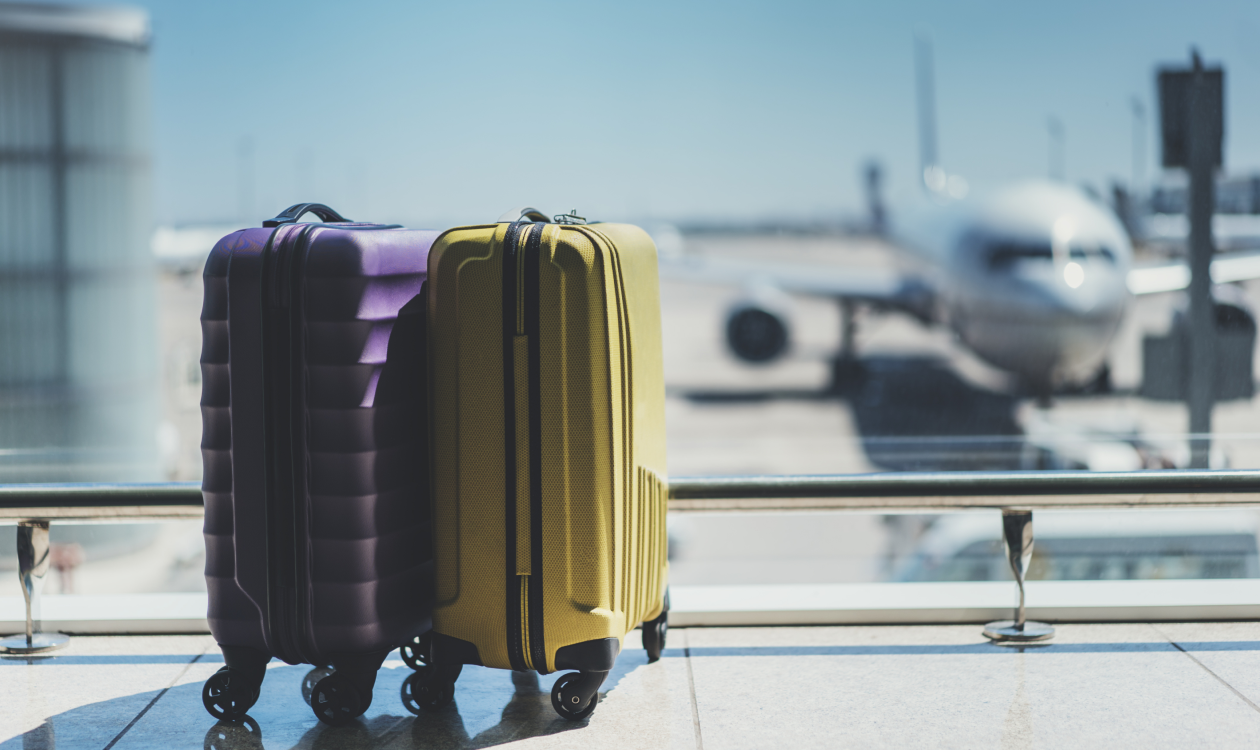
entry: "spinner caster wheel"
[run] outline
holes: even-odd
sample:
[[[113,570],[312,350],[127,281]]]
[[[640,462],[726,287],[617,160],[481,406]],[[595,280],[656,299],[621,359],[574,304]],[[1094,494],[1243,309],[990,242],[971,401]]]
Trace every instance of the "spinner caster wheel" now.
[[[648,662],[653,663],[659,660],[666,645],[666,637],[668,628],[669,594],[667,588],[662,610],[659,616],[653,620],[642,623],[642,641],[648,656]]]
[[[665,647],[667,631],[666,615],[662,614],[659,618],[643,623],[642,628],[643,645],[647,653],[649,663],[653,663],[659,660]]]
[[[246,712],[258,701],[261,686],[254,684],[239,670],[228,667],[223,667],[205,682],[202,692],[203,705],[214,718],[222,720],[235,721],[245,716]]]
[[[366,709],[358,690],[350,680],[343,675],[334,672],[321,680],[314,686],[311,698],[311,707],[317,718],[321,721],[334,726],[344,725],[361,715]]]
[[[412,639],[399,648],[401,658],[412,670],[420,671],[428,665],[428,656],[432,639],[431,632],[427,632]]]
[[[455,688],[455,681],[435,674],[429,670],[413,673],[403,683],[401,690],[401,698],[404,705],[411,713],[418,715],[422,712],[438,712],[453,701]]]
[[[301,687],[301,691],[304,701],[307,705],[311,705],[311,699],[315,686],[323,679],[333,674],[334,670],[328,667],[315,667],[308,672],[304,677]]]
[[[598,683],[589,698],[584,701],[582,686],[584,674],[580,673],[568,673],[559,678],[554,684],[551,693],[551,697],[553,708],[561,717],[571,721],[578,721],[584,719],[592,714],[598,702]],[[598,682],[602,683],[602,673]]]

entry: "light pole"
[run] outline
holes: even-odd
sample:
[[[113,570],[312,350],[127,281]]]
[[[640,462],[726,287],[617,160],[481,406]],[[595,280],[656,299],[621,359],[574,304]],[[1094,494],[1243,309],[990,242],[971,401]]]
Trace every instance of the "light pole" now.
[[[1047,118],[1047,126],[1049,138],[1049,154],[1048,175],[1051,180],[1062,181],[1066,180],[1065,169],[1065,133],[1062,121],[1057,117],[1052,115]]]

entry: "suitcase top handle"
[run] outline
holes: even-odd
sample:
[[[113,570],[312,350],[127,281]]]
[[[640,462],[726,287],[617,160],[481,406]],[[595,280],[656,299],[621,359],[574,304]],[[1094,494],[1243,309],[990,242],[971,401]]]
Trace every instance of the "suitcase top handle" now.
[[[519,207],[506,212],[497,219],[497,223],[510,223],[523,220],[527,220],[537,223],[547,223],[551,222],[563,224],[587,224],[586,219],[577,215],[575,209],[568,214],[560,214],[551,219],[540,210],[530,207]]]
[[[507,211],[497,219],[497,223],[509,223],[523,220],[527,220],[538,223],[548,223],[550,220],[543,212],[535,208],[529,207],[520,207]]]
[[[314,213],[322,222],[349,222],[350,220],[344,217],[326,205],[318,203],[301,203],[291,206],[275,217],[266,220],[261,224],[265,228],[271,228],[290,223],[295,223],[307,213]]]

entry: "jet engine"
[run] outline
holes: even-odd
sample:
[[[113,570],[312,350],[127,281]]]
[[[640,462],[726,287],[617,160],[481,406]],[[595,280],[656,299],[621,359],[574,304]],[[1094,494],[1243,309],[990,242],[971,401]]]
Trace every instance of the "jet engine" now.
[[[785,296],[777,290],[762,290],[733,304],[728,313],[725,330],[727,345],[735,356],[748,363],[763,364],[782,356],[786,351],[790,342],[789,316]]]

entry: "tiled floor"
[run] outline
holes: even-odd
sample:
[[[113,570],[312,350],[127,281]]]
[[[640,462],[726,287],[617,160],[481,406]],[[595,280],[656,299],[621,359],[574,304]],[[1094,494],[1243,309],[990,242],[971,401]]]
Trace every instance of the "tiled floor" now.
[[[250,720],[240,725],[215,724],[200,705],[200,684],[223,663],[210,637],[79,637],[57,658],[0,660],[0,749],[65,748],[408,748],[487,747],[516,743],[531,747],[704,748],[827,747],[1260,747],[1260,623],[1187,624],[1062,625],[1054,645],[1021,651],[987,645],[976,626],[754,628],[673,629],[665,659],[649,666],[632,633],[595,713],[586,722],[568,723],[553,714],[548,694],[553,679],[468,667],[460,678],[454,704],[439,713],[413,716],[401,704],[398,691],[409,670],[394,656],[380,674],[371,708],[359,722],[341,729],[320,725],[302,700],[301,685],[307,668],[273,664]]]

